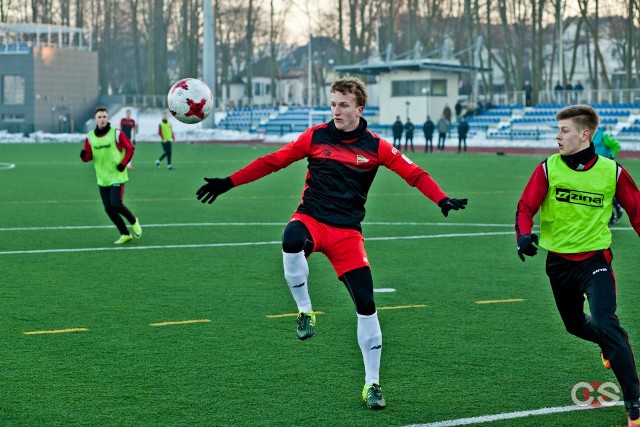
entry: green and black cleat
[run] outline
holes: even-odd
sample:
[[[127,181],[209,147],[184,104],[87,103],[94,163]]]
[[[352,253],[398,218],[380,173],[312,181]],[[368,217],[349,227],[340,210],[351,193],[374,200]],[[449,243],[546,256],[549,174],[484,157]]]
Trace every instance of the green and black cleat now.
[[[313,312],[299,312],[297,319],[297,334],[299,339],[302,340],[313,337],[315,334],[315,329],[316,317]]]
[[[363,399],[368,407],[375,410],[381,409],[385,408],[386,404],[384,397],[383,397],[380,385],[377,382],[372,384],[365,384],[362,394]]]

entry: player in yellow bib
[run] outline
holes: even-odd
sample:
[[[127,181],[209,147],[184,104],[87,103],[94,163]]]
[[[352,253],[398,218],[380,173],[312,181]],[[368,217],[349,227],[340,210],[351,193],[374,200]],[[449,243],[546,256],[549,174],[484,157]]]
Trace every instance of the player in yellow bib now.
[[[616,280],[611,265],[613,257],[610,247],[612,238],[608,225],[611,215],[614,196],[628,213],[633,229],[640,235],[640,191],[626,170],[613,160],[597,155],[592,140],[600,122],[596,111],[588,105],[568,106],[558,112],[558,132],[556,137],[559,153],[551,156],[537,166],[518,203],[515,224],[518,254],[522,260],[537,253],[538,235],[532,234],[533,218],[540,209],[540,246],[547,250],[546,268],[557,308],[568,332],[582,339],[596,343],[600,348],[602,361],[606,369],[612,369],[620,384],[630,425],[640,425],[640,387],[635,361],[627,336],[616,314]],[[585,294],[590,308],[590,315],[584,313]]]
[[[101,197],[106,213],[118,229],[121,235],[114,243],[121,244],[129,242],[132,238],[122,217],[129,221],[133,233],[138,239],[141,235],[142,231],[139,221],[123,203],[124,185],[128,178],[126,166],[132,158],[134,149],[132,144],[124,133],[119,130],[110,127],[109,118],[106,108],[98,107],[95,113],[96,128],[89,133],[84,142],[84,146],[80,154],[81,159],[85,162],[93,161]]]
[[[159,167],[163,159],[167,157],[167,169],[171,170],[173,169],[172,162],[172,143],[175,139],[171,123],[168,120],[168,116],[166,112],[162,112],[162,120],[159,125],[159,134],[161,139],[163,151],[164,151],[160,158],[156,160],[155,165]]]

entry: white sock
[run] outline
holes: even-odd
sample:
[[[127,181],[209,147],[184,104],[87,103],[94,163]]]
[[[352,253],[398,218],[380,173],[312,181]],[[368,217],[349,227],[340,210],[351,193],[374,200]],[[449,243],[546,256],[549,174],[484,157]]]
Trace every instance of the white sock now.
[[[365,369],[365,380],[366,384],[379,383],[379,375],[382,341],[382,336],[377,314],[377,312],[368,316],[357,314],[358,319],[357,332],[358,342],[362,352]]]
[[[304,251],[297,253],[287,253],[283,251],[283,257],[284,275],[291,292],[298,308],[299,312],[312,312],[312,307],[308,290],[308,278],[309,270]]]

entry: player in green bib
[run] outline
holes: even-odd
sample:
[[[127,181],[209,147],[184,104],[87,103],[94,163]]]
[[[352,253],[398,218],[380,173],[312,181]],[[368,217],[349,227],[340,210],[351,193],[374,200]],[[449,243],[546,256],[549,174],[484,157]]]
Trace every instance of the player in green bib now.
[[[515,226],[518,254],[523,262],[526,256],[536,256],[538,243],[547,251],[546,268],[557,308],[568,332],[582,339],[593,342],[599,346],[604,367],[613,371],[620,384],[630,425],[640,425],[640,387],[635,361],[627,336],[616,314],[616,279],[611,265],[613,257],[611,249],[612,234],[608,226],[612,210],[612,203],[614,196],[627,212],[633,229],[640,235],[640,191],[627,171],[613,160],[597,155],[592,139],[598,129],[599,119],[595,110],[588,105],[574,105],[558,111],[558,132],[556,137],[559,153],[552,155],[537,166],[518,203]],[[532,232],[533,218],[540,209],[540,237]],[[590,315],[584,313],[585,294],[590,308]]]
[[[162,119],[159,125],[158,133],[161,139],[162,146],[163,150],[163,154],[157,159],[155,163],[157,167],[159,167],[163,159],[167,158],[167,169],[171,170],[173,169],[172,162],[172,144],[175,140],[175,139],[171,123],[168,120],[168,116],[166,112],[162,112]]]
[[[123,203],[124,185],[128,178],[126,167],[133,155],[134,147],[125,134],[119,130],[110,127],[109,118],[105,107],[97,107],[95,114],[96,128],[89,133],[84,142],[84,146],[80,154],[81,159],[85,162],[93,161],[100,194],[106,213],[119,230],[121,236],[113,243],[122,244],[129,242],[132,238],[122,217],[129,221],[134,236],[140,238],[142,231],[139,221]]]

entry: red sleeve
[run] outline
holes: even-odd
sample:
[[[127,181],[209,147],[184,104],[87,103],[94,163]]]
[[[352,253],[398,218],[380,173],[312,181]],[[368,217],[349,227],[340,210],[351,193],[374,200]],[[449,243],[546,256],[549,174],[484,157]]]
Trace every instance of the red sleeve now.
[[[425,171],[400,152],[390,143],[381,138],[378,152],[381,163],[404,179],[410,186],[415,187],[422,193],[436,204],[442,200],[448,197],[442,190],[435,180]]]
[[[630,175],[622,166],[618,165],[620,172],[617,183],[616,190],[616,197],[621,206],[626,212],[635,231],[640,235],[640,191]]]
[[[304,132],[294,141],[286,145],[280,149],[272,153],[259,158],[243,168],[230,175],[230,177],[235,186],[246,184],[255,181],[281,169],[286,167],[292,163],[306,157],[310,151],[312,128]]]
[[[127,165],[131,160],[134,151],[134,147],[124,132],[120,131],[116,131],[119,133],[119,137],[117,143],[118,150],[122,151],[124,148],[125,152],[125,156],[121,162],[122,165]]]
[[[533,225],[533,218],[540,208],[548,191],[548,181],[545,168],[546,162],[542,162],[536,167],[518,202],[515,221],[516,240],[522,235],[531,233]]]
[[[92,149],[90,144],[89,143],[88,137],[86,138],[85,139],[83,148],[87,153],[87,154],[83,159],[82,158],[83,162],[88,162],[92,160]]]

